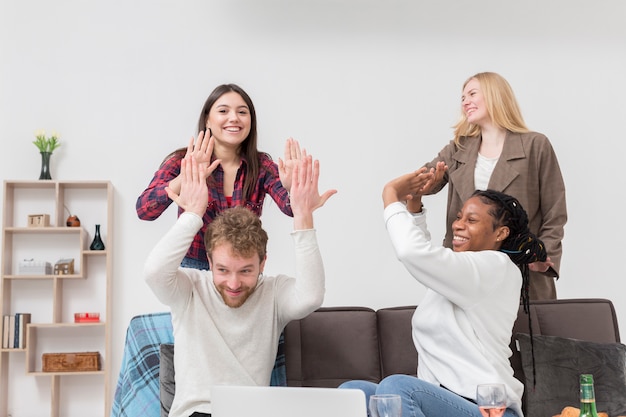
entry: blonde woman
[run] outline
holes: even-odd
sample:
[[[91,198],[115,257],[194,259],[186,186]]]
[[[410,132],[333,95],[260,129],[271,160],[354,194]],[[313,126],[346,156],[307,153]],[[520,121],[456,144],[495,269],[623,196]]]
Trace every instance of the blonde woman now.
[[[564,229],[567,219],[565,188],[557,157],[550,142],[545,135],[529,130],[524,121],[512,88],[501,75],[491,72],[484,72],[471,76],[463,85],[461,100],[461,116],[454,128],[454,137],[426,167],[436,169],[436,183],[426,194],[435,194],[448,185],[447,226],[444,245],[451,248],[452,236],[451,227],[464,202],[477,190],[490,189],[506,193],[518,199],[528,214],[530,230],[545,243],[548,260],[528,265],[531,271],[530,284],[530,299],[556,299],[555,281],[559,276]],[[446,167],[437,169],[438,162],[443,162]]]

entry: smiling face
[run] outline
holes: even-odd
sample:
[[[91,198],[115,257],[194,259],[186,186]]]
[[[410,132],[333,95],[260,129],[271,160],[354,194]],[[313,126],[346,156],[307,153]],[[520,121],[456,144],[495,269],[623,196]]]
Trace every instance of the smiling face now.
[[[455,252],[469,251],[496,250],[500,248],[502,241],[508,237],[509,232],[509,228],[505,226],[499,226],[494,228],[494,218],[489,212],[491,206],[484,203],[479,197],[475,196],[468,199],[452,225],[453,236],[452,245]]]
[[[241,144],[250,134],[252,121],[250,109],[242,97],[236,92],[230,91],[219,97],[210,109],[206,122],[206,128],[211,130],[213,136],[215,137],[216,143],[225,146],[232,146],[238,148]]]
[[[233,308],[237,308],[244,304],[254,291],[257,285],[259,276],[263,271],[265,260],[261,261],[258,254],[255,251],[250,257],[237,255],[233,252],[231,243],[223,243],[218,245],[213,249],[211,258],[209,260],[213,278],[214,285],[222,297],[226,305]]]
[[[462,97],[462,109],[469,123],[481,126],[486,123],[490,122],[490,118],[485,101],[483,93],[481,89],[480,82],[475,78],[473,78],[468,81],[463,90]]]

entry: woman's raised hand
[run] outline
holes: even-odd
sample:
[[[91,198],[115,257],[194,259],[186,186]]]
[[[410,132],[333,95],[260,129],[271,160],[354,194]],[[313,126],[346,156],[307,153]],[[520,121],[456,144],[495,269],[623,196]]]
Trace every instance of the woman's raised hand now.
[[[444,175],[448,168],[443,161],[438,161],[434,169],[431,168],[430,172],[433,174],[432,178],[421,188],[420,193],[423,195],[427,194],[431,191],[438,185],[440,184],[443,179]]]
[[[294,216],[294,230],[313,229],[313,212],[320,207],[322,207],[329,198],[338,191],[334,189],[328,190],[320,195],[318,189],[320,170],[319,161],[304,153],[301,160],[294,165],[293,180],[293,187],[291,191],[291,205]]]
[[[208,188],[206,180],[207,176],[207,165],[198,163],[194,156],[189,156],[181,160],[180,187],[180,191],[177,192],[168,186],[165,190],[170,198],[180,207],[186,211],[194,212],[201,217],[205,214],[208,197]]]
[[[435,172],[433,169],[429,170],[424,166],[416,171],[403,175],[388,182],[383,189],[383,197],[384,207],[394,202],[403,201],[407,201],[416,199],[421,202],[421,197],[424,191],[435,178]]]
[[[193,157],[199,165],[203,165],[207,167],[206,174],[208,178],[221,162],[222,161],[217,159],[211,163],[215,142],[215,138],[211,135],[205,136],[205,132],[201,131],[198,135],[197,141],[192,137],[187,148],[187,152],[184,159],[189,159]]]
[[[280,158],[278,162],[279,173],[279,177],[283,186],[290,192],[293,179],[293,170],[295,165],[299,163],[300,160],[306,156],[306,150],[301,151],[299,143],[291,137],[286,140],[284,151],[284,160]]]

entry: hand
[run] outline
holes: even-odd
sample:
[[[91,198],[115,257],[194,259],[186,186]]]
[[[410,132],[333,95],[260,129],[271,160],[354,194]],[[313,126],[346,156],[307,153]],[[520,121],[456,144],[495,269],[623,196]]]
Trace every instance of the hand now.
[[[324,205],[331,196],[337,192],[336,190],[328,190],[321,196],[318,191],[319,169],[319,160],[313,161],[311,156],[305,154],[298,164],[295,164],[293,168],[293,182],[291,192],[291,206],[294,217],[294,230],[313,229],[313,218],[312,213],[318,208]]]
[[[290,192],[291,189],[293,174],[293,169],[306,154],[306,149],[301,152],[299,143],[292,138],[288,138],[285,144],[284,155],[284,160],[279,158],[278,164],[279,172],[279,177],[283,186]]]
[[[548,256],[544,262],[539,261],[528,264],[529,270],[542,273],[546,272],[549,268],[554,267],[554,263],[551,260]]]
[[[186,158],[194,157],[198,164],[208,166],[207,178],[215,170],[221,161],[217,160],[211,163],[211,157],[212,157],[215,144],[215,140],[213,136],[206,137],[204,131],[201,131],[198,135],[197,141],[192,137],[187,148]]]
[[[207,168],[206,164],[201,164],[192,156],[181,159],[180,190],[178,194],[168,186],[165,190],[170,198],[180,207],[186,211],[197,213],[200,217],[204,216],[207,207],[208,195],[208,188],[206,180],[207,176]]]
[[[431,169],[427,172],[433,174],[432,178],[428,179],[424,185],[415,193],[407,197],[407,209],[409,212],[416,213],[422,212],[423,208],[422,202],[421,200],[423,195],[428,194],[441,182],[446,171],[447,167],[444,162],[440,161],[436,165],[435,169]]]
[[[429,187],[435,176],[434,168],[429,171],[425,166],[416,171],[399,177],[387,183],[383,190],[383,196],[384,208],[393,202],[415,200],[411,203],[416,206],[419,201],[420,205],[424,187]]]
[[[206,138],[203,131],[198,134],[198,142],[194,145],[195,139],[192,137],[187,148],[187,151],[184,158],[188,161],[193,157],[197,162],[200,165],[207,167],[205,178],[208,178],[221,162],[221,160],[217,159],[211,163],[211,159],[214,147],[214,137]],[[182,174],[182,160],[181,162],[181,173],[175,178],[169,182],[167,187],[177,196],[181,190]]]
[[[448,166],[442,161],[438,161],[433,172],[432,168],[431,170],[434,174],[433,178],[423,187],[421,191],[422,195],[428,194],[440,184],[444,177],[445,173],[448,169]]]

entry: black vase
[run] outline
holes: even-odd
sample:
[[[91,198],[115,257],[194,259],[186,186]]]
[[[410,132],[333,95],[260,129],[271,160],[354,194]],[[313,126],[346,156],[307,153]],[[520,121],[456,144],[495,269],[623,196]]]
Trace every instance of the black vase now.
[[[50,170],[50,160],[52,153],[50,152],[40,152],[41,154],[41,170],[39,180],[52,179],[51,177]]]
[[[90,246],[90,250],[104,250],[105,246],[101,238],[100,231],[100,225],[96,223],[95,228],[96,226],[95,236]]]

